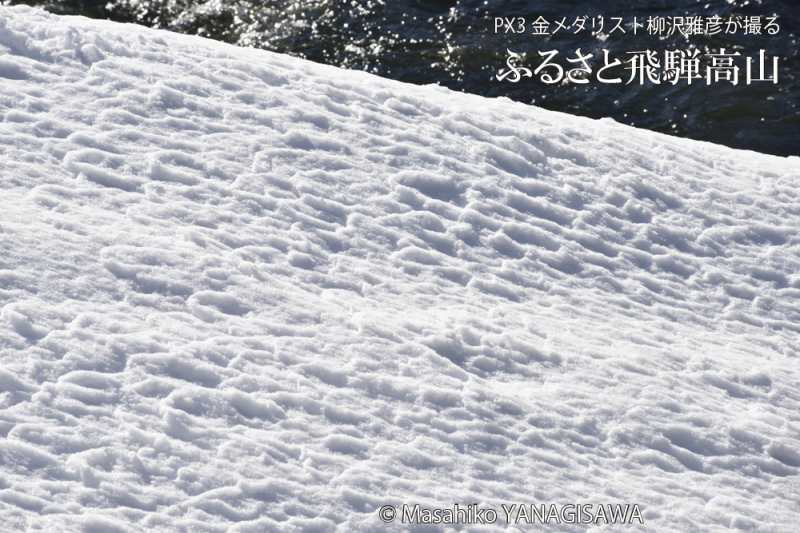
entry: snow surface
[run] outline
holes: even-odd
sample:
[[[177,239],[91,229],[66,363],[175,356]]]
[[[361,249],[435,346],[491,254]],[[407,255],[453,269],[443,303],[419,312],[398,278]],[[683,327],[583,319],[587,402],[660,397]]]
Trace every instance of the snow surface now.
[[[797,531],[800,503],[800,162],[655,134],[606,121],[593,121],[517,104],[400,83],[281,56],[143,28],[50,15],[23,7],[0,9],[0,531],[384,531],[375,511],[381,504],[638,503],[649,531]],[[588,526],[560,525],[546,531],[586,531]],[[633,526],[587,530],[643,530]]]

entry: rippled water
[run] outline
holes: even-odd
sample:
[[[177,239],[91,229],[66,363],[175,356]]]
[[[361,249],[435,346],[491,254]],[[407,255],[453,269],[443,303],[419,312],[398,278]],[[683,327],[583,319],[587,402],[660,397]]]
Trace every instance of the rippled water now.
[[[196,33],[240,44],[276,50],[343,67],[364,70],[405,81],[417,83],[439,83],[453,89],[489,96],[502,96],[556,110],[593,117],[611,117],[621,122],[671,134],[781,155],[800,155],[800,53],[798,49],[800,3],[795,0],[672,0],[587,2],[583,1],[491,1],[479,0],[445,1],[337,0],[206,2],[155,0],[112,0],[106,9],[104,2],[55,1],[23,3],[43,4],[55,11],[132,21],[189,33]],[[577,48],[601,58],[604,47],[615,57],[636,50],[685,49],[690,46],[715,51],[723,47],[755,58],[760,48],[780,58],[779,84],[714,84],[640,85],[570,84],[548,85],[528,79],[515,84],[497,82],[494,74],[505,64],[506,48],[538,58],[536,52],[553,49],[571,57]],[[604,36],[563,32],[553,37],[493,33],[495,16],[575,20],[578,16],[631,17],[704,15],[751,16],[777,14],[781,30],[777,35],[720,35],[713,37],[676,37],[660,40],[645,33]]]

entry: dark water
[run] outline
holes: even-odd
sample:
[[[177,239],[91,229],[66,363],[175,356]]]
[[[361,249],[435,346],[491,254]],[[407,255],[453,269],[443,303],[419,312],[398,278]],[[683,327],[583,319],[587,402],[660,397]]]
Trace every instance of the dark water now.
[[[112,0],[108,3],[73,0],[11,2],[43,5],[53,11],[132,22],[220,39],[245,46],[261,47],[351,69],[360,69],[412,83],[438,83],[457,90],[489,96],[501,96],[555,110],[593,117],[611,117],[621,122],[666,133],[780,155],[800,155],[800,53],[797,48],[800,25],[800,0],[716,0],[565,1],[404,0],[296,0],[212,2],[193,0]],[[534,69],[538,64],[537,51],[559,50],[562,65],[569,66],[564,59],[573,56],[577,48],[601,58],[603,47],[613,56],[625,58],[626,52],[645,50],[686,49],[690,47],[714,51],[723,48],[757,59],[759,49],[779,58],[779,84],[761,83],[732,85],[722,82],[708,86],[702,80],[692,83],[611,85],[598,83],[549,85],[527,78],[516,84],[498,82],[494,76],[505,63],[507,49],[527,54],[525,64]],[[611,17],[646,19],[650,16],[693,16],[777,16],[781,31],[775,35],[727,34],[659,39],[640,30],[638,35],[615,33],[603,41],[586,31],[576,34],[563,30],[556,37],[494,33],[494,16],[525,17],[529,23],[541,15],[549,21],[604,16],[608,25]]]

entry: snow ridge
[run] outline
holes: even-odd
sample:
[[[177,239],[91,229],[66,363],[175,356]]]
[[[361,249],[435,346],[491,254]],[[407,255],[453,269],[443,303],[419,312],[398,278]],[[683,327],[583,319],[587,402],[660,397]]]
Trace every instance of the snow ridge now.
[[[638,503],[650,531],[793,531],[800,511],[800,358],[800,161],[734,150],[512,103],[403,84],[276,55],[143,28],[55,16],[27,8],[0,8],[0,529],[62,531],[384,531],[375,509],[386,504]],[[561,523],[551,531],[601,530]]]

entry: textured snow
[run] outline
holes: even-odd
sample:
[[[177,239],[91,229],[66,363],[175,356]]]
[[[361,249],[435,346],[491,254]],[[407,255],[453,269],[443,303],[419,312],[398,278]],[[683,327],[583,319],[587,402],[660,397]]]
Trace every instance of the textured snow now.
[[[800,505],[800,162],[676,138],[517,104],[391,81],[272,54],[131,26],[53,16],[25,8],[0,9],[0,531],[384,531],[375,511],[381,504],[638,503],[649,531],[797,531]],[[587,531],[587,526],[560,525],[547,531]]]

